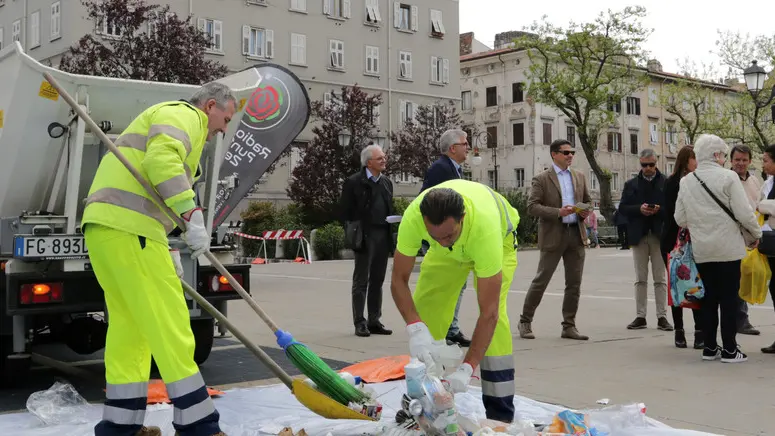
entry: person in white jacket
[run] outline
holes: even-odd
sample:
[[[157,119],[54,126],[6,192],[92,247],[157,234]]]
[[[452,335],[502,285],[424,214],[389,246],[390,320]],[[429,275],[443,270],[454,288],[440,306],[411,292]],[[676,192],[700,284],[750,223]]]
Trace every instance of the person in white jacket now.
[[[775,145],[771,145],[766,148],[762,154],[762,166],[763,172],[768,176],[762,187],[757,208],[760,213],[765,215],[766,221],[761,229],[768,231],[775,229],[775,189],[773,189],[775,182]],[[775,341],[772,345],[762,348],[761,351],[766,354],[775,354]],[[775,279],[769,281],[769,290],[772,297],[775,301]],[[771,271],[775,271],[775,258],[767,257]]]
[[[698,165],[694,172],[681,179],[674,217],[678,225],[689,230],[695,261],[704,286],[705,295],[701,301],[702,330],[705,336],[702,358],[706,360],[716,360],[720,358],[722,362],[731,363],[743,362],[748,358],[737,345],[736,338],[737,330],[738,292],[741,275],[741,261],[746,255],[746,246],[755,247],[761,235],[761,231],[744,189],[736,173],[723,167],[728,155],[728,146],[720,137],[713,135],[701,135],[696,142],[694,149]],[[721,325],[722,349],[717,344],[717,333],[719,322],[719,305],[721,314]]]

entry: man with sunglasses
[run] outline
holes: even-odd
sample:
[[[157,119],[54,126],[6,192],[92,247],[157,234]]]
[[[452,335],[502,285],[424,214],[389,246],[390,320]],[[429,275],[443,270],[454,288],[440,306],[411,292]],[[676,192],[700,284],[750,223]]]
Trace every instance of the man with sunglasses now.
[[[590,205],[591,201],[584,174],[570,168],[575,152],[568,140],[558,138],[550,146],[550,152],[553,162],[552,167],[533,177],[528,204],[528,214],[539,218],[538,244],[540,255],[537,273],[530,286],[526,295],[518,328],[521,337],[527,339],[535,339],[532,329],[532,321],[544,293],[561,259],[565,269],[565,288],[562,309],[562,338],[578,340],[589,340],[588,336],[580,334],[576,327],[575,320],[580,298],[580,289],[585,258],[585,242],[587,237],[583,222],[592,210],[578,210],[574,207],[579,201]]]
[[[636,319],[627,326],[628,329],[642,329],[647,327],[648,279],[649,262],[651,262],[658,330],[672,331],[674,327],[667,321],[667,294],[666,267],[661,253],[660,244],[664,219],[662,211],[664,200],[664,186],[666,178],[657,168],[657,156],[653,149],[643,149],[640,154],[640,162],[641,170],[638,175],[625,183],[618,210],[628,219],[628,242],[632,250],[636,278],[634,285],[636,305]]]

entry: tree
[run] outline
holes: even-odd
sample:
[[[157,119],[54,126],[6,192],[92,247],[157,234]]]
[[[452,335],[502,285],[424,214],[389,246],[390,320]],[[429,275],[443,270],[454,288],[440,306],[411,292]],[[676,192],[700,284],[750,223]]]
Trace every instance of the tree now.
[[[418,106],[415,112],[414,120],[409,120],[398,130],[389,134],[392,142],[389,152],[388,169],[390,174],[396,174],[405,173],[422,179],[431,163],[441,155],[438,146],[440,137],[446,130],[456,128],[460,129],[462,122],[454,101],[450,101]]]
[[[601,167],[595,156],[600,134],[616,123],[616,116],[611,103],[618,102],[646,85],[648,78],[641,67],[645,62],[645,54],[640,47],[650,32],[641,26],[640,21],[645,15],[644,7],[627,7],[621,11],[602,13],[592,22],[580,24],[572,22],[564,26],[556,26],[546,21],[546,17],[528,28],[529,33],[516,39],[515,46],[526,50],[531,63],[526,72],[528,83],[528,96],[535,101],[554,107],[567,117],[576,128],[580,144],[600,186],[600,211],[610,223],[614,210],[611,196],[610,171]]]
[[[368,94],[357,86],[351,88],[342,87],[339,94],[331,90],[330,101],[312,101],[311,106],[311,119],[322,123],[313,127],[312,132],[315,136],[309,145],[301,150],[301,162],[292,170],[292,178],[287,190],[290,199],[300,205],[306,222],[310,224],[324,224],[340,218],[338,205],[345,179],[361,169],[360,156],[362,149],[376,137],[375,110],[381,103],[382,97],[378,94]]]
[[[190,24],[191,17],[181,20],[169,10],[169,6],[149,5],[143,0],[82,0],[89,19],[96,24],[93,32],[84,36],[64,54],[59,67],[63,71],[81,74],[151,81],[199,85],[222,77],[228,73],[227,67],[216,61],[204,59],[205,50],[213,43],[209,36]],[[110,36],[103,34],[103,29],[107,30]]]
[[[740,93],[738,98],[727,108],[733,117],[733,122],[730,134],[740,138],[742,142],[753,142],[762,150],[775,141],[775,128],[772,122],[772,112],[763,107],[772,94],[775,83],[775,78],[771,73],[764,83],[763,89],[754,97],[744,88]],[[719,38],[716,42],[718,49],[716,53],[719,57],[722,64],[728,67],[730,74],[742,75],[743,71],[750,66],[753,60],[757,60],[758,65],[769,71],[775,66],[775,37],[760,35],[752,37],[747,34],[743,36],[740,32],[718,31]]]

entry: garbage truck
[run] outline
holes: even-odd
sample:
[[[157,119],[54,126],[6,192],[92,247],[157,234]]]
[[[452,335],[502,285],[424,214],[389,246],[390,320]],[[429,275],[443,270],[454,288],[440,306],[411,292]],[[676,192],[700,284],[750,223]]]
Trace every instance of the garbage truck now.
[[[104,348],[110,315],[106,308],[103,292],[92,270],[80,225],[85,200],[100,160],[109,150],[43,76],[46,71],[71,95],[110,140],[114,141],[137,115],[157,102],[188,99],[199,86],[69,74],[41,64],[25,53],[17,41],[0,50],[0,224],[0,381],[6,385],[22,379],[31,366],[35,345],[61,343],[80,354],[92,354]],[[240,107],[225,133],[214,138],[206,145],[200,165],[201,175],[194,187],[198,204],[202,207],[212,232],[211,251],[233,277],[250,293],[250,265],[236,262],[236,246],[224,217],[249,190],[235,182],[235,176],[245,177],[246,169],[221,168],[236,160],[233,151],[246,100],[250,99],[261,80],[258,68],[247,69],[217,80],[229,86],[240,103]],[[227,301],[241,298],[204,256],[192,259],[178,229],[169,235],[170,247],[180,249],[184,272],[183,279],[225,315]],[[195,360],[200,365],[207,360],[214,342],[215,327],[214,318],[187,295],[192,329],[196,341]],[[252,171],[262,173],[272,159]],[[262,174],[253,174],[247,182],[257,179]],[[224,207],[224,199],[228,199],[232,207]]]

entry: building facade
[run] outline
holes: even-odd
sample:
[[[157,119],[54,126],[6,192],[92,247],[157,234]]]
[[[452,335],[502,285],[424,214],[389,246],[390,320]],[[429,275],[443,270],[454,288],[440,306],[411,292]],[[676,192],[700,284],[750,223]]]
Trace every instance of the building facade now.
[[[469,158],[466,168],[471,178],[501,189],[528,189],[533,176],[551,167],[549,144],[557,138],[567,139],[575,146],[579,144],[576,128],[564,114],[550,106],[532,101],[526,94],[528,81],[526,75],[530,62],[526,52],[498,42],[496,35],[496,44],[504,48],[461,56],[461,101],[462,117],[469,132],[475,132],[470,141],[478,150],[482,162],[475,167]],[[689,142],[676,116],[664,110],[659,98],[664,87],[681,76],[663,72],[658,62],[652,61],[644,71],[651,79],[650,84],[619,102],[611,102],[609,109],[619,114],[615,123],[600,135],[597,149],[592,153],[597,162],[612,174],[611,186],[613,201],[617,206],[625,182],[640,172],[638,153],[648,147],[657,151],[660,172],[671,174],[678,149]],[[582,149],[578,147],[573,167],[585,173],[595,205],[599,206],[599,184]],[[730,85],[701,82],[721,98],[737,92]]]
[[[411,119],[417,106],[445,99],[456,101],[460,98],[459,65],[459,0],[168,0],[154,3],[169,4],[171,11],[181,17],[190,16],[195,24],[211,38],[212,45],[206,56],[224,64],[234,72],[261,62],[272,62],[289,68],[303,81],[312,100],[326,101],[329,92],[356,84],[370,94],[381,93],[383,102],[378,111],[379,132],[374,142],[389,146],[388,132],[399,128],[405,119]],[[81,37],[95,29],[95,23],[87,19],[85,9],[80,0],[0,0],[0,47],[17,40],[29,55],[56,67],[62,54]],[[273,174],[264,177],[258,192],[250,197],[281,202],[287,201],[286,190],[293,166],[298,162],[298,152],[279,164]],[[399,177],[396,181],[396,195],[415,195],[420,188],[416,180]],[[98,33],[107,40],[121,31],[109,22],[96,25]],[[296,138],[301,145],[313,139],[310,125]]]

